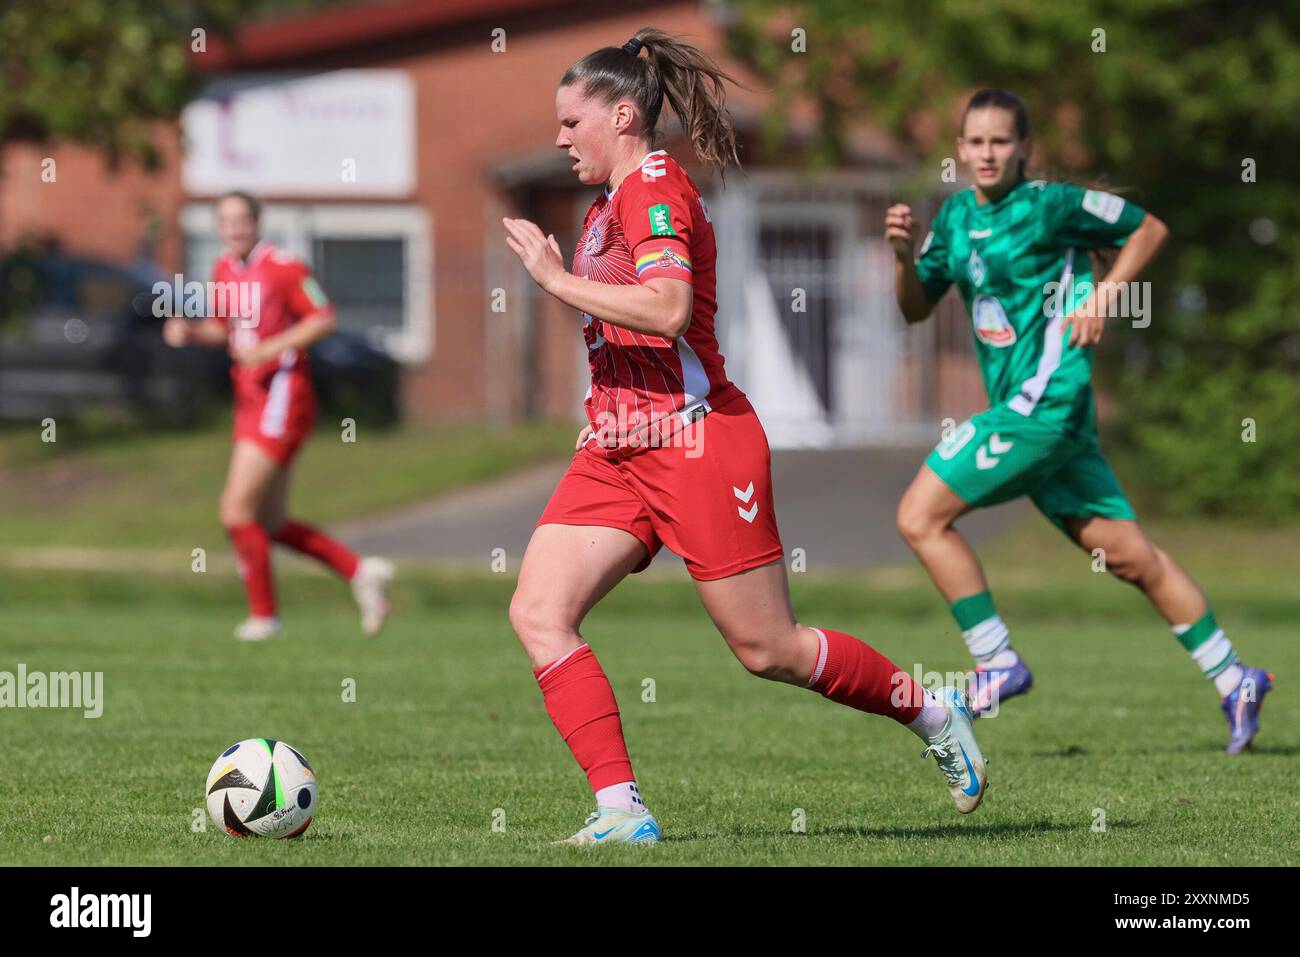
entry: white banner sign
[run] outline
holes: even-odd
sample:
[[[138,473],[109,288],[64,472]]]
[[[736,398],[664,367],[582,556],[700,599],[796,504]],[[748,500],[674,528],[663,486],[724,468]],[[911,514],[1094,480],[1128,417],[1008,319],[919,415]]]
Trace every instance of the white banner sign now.
[[[415,187],[414,89],[410,75],[400,70],[349,70],[287,78],[262,76],[237,77],[215,83],[200,98],[185,106],[181,118],[185,149],[182,173],[184,188],[192,195],[210,195],[239,187],[261,196],[407,196]]]

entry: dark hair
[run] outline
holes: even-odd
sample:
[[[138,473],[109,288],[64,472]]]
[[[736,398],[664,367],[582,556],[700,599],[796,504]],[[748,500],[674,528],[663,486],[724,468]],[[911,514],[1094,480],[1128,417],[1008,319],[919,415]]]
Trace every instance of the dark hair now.
[[[261,207],[260,201],[250,193],[240,190],[231,190],[221,194],[215,202],[219,204],[228,199],[239,199],[245,204],[249,214],[255,223],[260,221]]]
[[[1030,137],[1030,122],[1027,108],[1019,96],[1007,90],[999,88],[986,88],[976,92],[968,102],[963,112],[961,122],[961,132],[964,137],[966,117],[973,111],[988,108],[996,108],[1004,110],[1012,114],[1017,139],[1022,141]],[[1026,160],[1021,158],[1019,173],[1022,177],[1026,175]]]
[[[976,92],[968,102],[962,115],[961,127],[963,135],[967,115],[974,110],[988,108],[998,108],[1012,113],[1017,139],[1024,140],[1030,136],[1030,123],[1027,109],[1022,99],[1014,93],[1001,88],[986,88]],[[1093,262],[1093,271],[1096,276],[1105,276],[1120,251],[1107,246],[1089,249]],[[1130,191],[1125,187],[1116,187],[1097,180],[1072,180],[1067,180],[1085,188],[1121,194]],[[1027,177],[1027,162],[1021,159],[1020,176]]]
[[[627,97],[634,102],[652,141],[658,136],[657,125],[665,98],[677,116],[699,161],[723,174],[730,163],[739,166],[735,133],[726,105],[725,80],[739,87],[744,85],[722,70],[706,53],[661,30],[646,27],[639,30],[623,47],[604,47],[587,55],[567,69],[560,82],[560,87],[581,84],[584,94],[611,103]]]
[[[999,88],[986,88],[976,92],[967,103],[962,115],[961,127],[963,132],[967,115],[974,110],[989,108],[999,108],[1012,113],[1017,137],[1022,141],[1030,136],[1030,123],[1027,108],[1019,96],[1007,90]]]

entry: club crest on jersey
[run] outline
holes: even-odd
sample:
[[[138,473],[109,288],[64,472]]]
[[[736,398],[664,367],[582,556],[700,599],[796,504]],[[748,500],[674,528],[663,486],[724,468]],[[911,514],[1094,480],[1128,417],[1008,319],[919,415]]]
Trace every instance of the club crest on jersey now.
[[[967,265],[968,270],[968,274],[973,284],[977,287],[981,286],[986,273],[985,266],[981,258],[976,250],[972,249]]]
[[[651,252],[638,258],[636,262],[636,270],[638,277],[649,269],[679,269],[690,272],[692,268],[689,260],[672,249],[666,247],[659,252]]]
[[[998,299],[992,296],[984,295],[976,298],[971,307],[976,337],[981,342],[999,348],[1004,348],[1014,343],[1017,338],[1015,331]]]
[[[665,248],[656,263],[657,268],[688,268],[683,259],[672,250]]]

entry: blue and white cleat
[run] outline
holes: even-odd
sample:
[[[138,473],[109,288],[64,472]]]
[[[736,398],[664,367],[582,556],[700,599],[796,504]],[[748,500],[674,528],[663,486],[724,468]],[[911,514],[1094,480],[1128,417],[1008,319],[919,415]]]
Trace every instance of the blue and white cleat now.
[[[649,812],[635,813],[613,808],[599,808],[588,817],[585,826],[571,837],[554,843],[578,846],[588,846],[622,844],[656,844],[662,837],[660,826]]]
[[[972,675],[970,683],[972,687],[970,703],[973,717],[977,718],[982,714],[991,710],[996,712],[1002,701],[1028,692],[1033,686],[1033,675],[1021,659],[1013,667],[1004,669],[987,669],[982,666],[977,667]]]
[[[937,734],[927,739],[928,744],[921,757],[934,756],[947,781],[950,793],[959,812],[964,814],[974,811],[981,802],[987,786],[986,763],[973,732],[974,717],[969,708],[967,695],[956,687],[942,687],[936,694],[948,711],[948,719],[943,729]]]
[[[1262,669],[1246,667],[1244,676],[1237,688],[1223,699],[1221,705],[1228,723],[1230,735],[1227,754],[1238,754],[1250,747],[1259,729],[1259,716],[1264,696],[1272,689],[1273,675]]]

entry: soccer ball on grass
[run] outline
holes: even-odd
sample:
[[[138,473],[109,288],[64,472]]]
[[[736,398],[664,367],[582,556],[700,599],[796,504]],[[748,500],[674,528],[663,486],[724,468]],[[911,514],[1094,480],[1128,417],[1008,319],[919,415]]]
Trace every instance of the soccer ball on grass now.
[[[243,740],[224,751],[212,766],[205,785],[206,804],[213,821],[233,836],[259,836],[277,838],[292,838],[301,835],[311,823],[317,801],[317,783],[314,771],[302,753],[284,742],[266,738]]]

